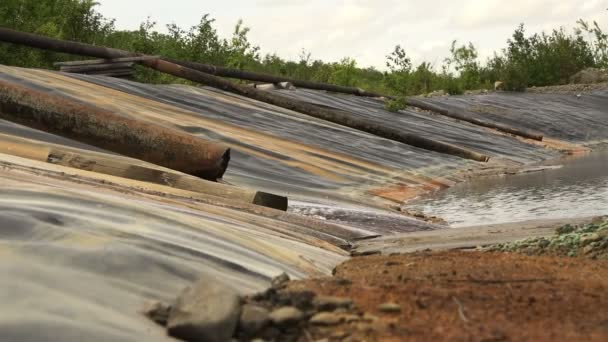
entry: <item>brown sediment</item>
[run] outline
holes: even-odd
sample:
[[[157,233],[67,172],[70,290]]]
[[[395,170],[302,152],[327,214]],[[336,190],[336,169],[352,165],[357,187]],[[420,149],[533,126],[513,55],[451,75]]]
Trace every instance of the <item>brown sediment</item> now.
[[[331,340],[356,341],[449,340],[504,341],[574,340],[601,341],[608,339],[608,298],[605,294],[608,287],[608,261],[596,261],[578,258],[550,257],[532,257],[507,253],[461,252],[453,251],[386,256],[371,256],[354,258],[337,267],[333,277],[290,282],[284,291],[296,293],[311,291],[317,295],[334,296],[353,299],[356,308],[353,312],[357,318],[327,327],[308,324],[301,340],[307,335],[315,339],[327,338]],[[385,303],[395,304],[389,308]],[[341,336],[337,340],[331,336]]]
[[[396,203],[403,203],[407,201],[415,198],[425,193],[427,193],[437,189],[422,185],[394,184],[396,185],[390,185],[385,187],[370,189],[368,193]]]

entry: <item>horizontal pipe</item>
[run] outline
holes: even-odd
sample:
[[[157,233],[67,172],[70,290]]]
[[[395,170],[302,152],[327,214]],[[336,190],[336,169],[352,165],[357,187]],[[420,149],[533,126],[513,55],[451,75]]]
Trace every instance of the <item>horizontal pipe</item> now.
[[[17,84],[0,81],[0,118],[34,128],[62,136],[94,146],[202,178],[214,181],[222,177],[227,167],[230,157],[230,149],[222,145],[204,140],[174,129],[122,116],[106,110],[49,94],[43,91],[33,90]]]
[[[119,70],[106,71],[102,71],[78,72],[65,72],[68,73],[74,73],[78,74],[95,75],[105,76],[116,77],[125,77],[132,76],[135,74],[134,70],[128,69],[117,69]]]
[[[134,76],[134,73],[135,74],[133,70],[119,70],[115,71],[107,71],[87,72],[82,74],[92,75],[96,75],[112,77],[127,77]]]
[[[111,63],[90,65],[74,66],[64,66],[60,67],[60,71],[65,72],[76,72],[99,71],[109,70],[124,69],[128,69],[135,65],[131,62],[124,62],[122,63]]]
[[[327,121],[346,126],[388,139],[393,140],[424,149],[457,156],[482,162],[487,162],[490,157],[464,148],[412,134],[405,133],[396,128],[378,124],[373,121],[357,117],[349,112],[328,108],[305,102],[291,99],[273,92],[269,92],[231,82],[218,77],[181,66],[161,59],[144,61],[143,64],[159,71],[234,93],[260,101],[299,112]]]
[[[6,28],[0,28],[0,41],[60,52],[66,52],[71,54],[96,57],[106,59],[138,58],[143,57],[142,61],[150,60],[147,56],[142,56],[138,54],[116,49],[75,42],[54,39],[30,33],[22,32]],[[257,82],[272,83],[289,82],[297,87],[346,93],[362,96],[380,97],[383,95],[368,92],[358,88],[340,86],[300,80],[266,74],[256,73],[199,63],[184,61],[168,58],[163,58],[168,61],[192,69],[216,76],[232,78],[237,78]]]
[[[199,63],[168,58],[164,58],[165,60],[184,67],[217,76],[247,80],[257,82],[273,83],[290,82],[296,87],[350,94],[360,96],[393,98],[389,96],[363,90],[359,88],[341,86],[307,81],[260,73],[251,72]],[[407,98],[408,104],[422,109],[434,111],[442,115],[512,134],[535,140],[542,141],[542,135],[500,124],[494,123],[457,114],[412,98]],[[46,49],[63,52],[68,42],[62,41],[46,42],[47,38],[8,29],[0,28],[0,40]],[[87,44],[81,44],[73,49],[70,53],[77,54],[85,53],[87,55],[105,58],[115,58],[131,56],[137,56],[135,54],[120,50],[93,46],[81,46]]]
[[[129,57],[108,59],[84,60],[79,61],[57,62],[52,64],[55,66],[63,67],[76,66],[85,66],[103,64],[112,64],[130,62],[140,62],[146,60],[152,59],[156,59],[161,58],[158,56],[137,56],[133,57]]]
[[[0,134],[0,153],[8,154],[20,157],[83,170],[162,185],[168,186],[179,189],[202,193],[221,198],[230,199],[263,206],[281,210],[287,210],[288,198],[264,192],[207,181],[199,178],[154,165],[148,164],[138,160],[125,157],[78,149],[5,134]]]
[[[538,141],[543,141],[543,135],[505,125],[467,116],[453,112],[435,105],[413,98],[408,98],[406,101],[407,104],[417,107],[421,109],[428,110],[449,117],[474,124],[480,126],[495,129],[507,133]]]
[[[489,161],[489,157],[462,147],[403,132],[393,127],[380,125],[372,121],[356,117],[351,113],[319,106],[286,97],[276,93],[261,90],[232,82],[202,71],[196,70],[162,59],[142,60],[142,64],[158,71],[237,94],[243,96],[315,117],[382,137],[436,152],[448,154],[483,162]],[[23,32],[0,28],[0,40],[23,45],[65,53],[80,54],[104,58],[111,58],[128,57],[135,54],[126,51],[90,45],[82,43],[63,41]]]
[[[383,95],[377,93],[366,91],[360,88],[342,86],[302,80],[262,73],[251,72],[242,70],[228,68],[200,63],[185,61],[169,58],[162,58],[168,61],[180,65],[184,67],[220,77],[234,78],[244,80],[265,83],[275,83],[289,82],[294,86],[308,89],[321,90],[333,92],[345,93],[359,96],[372,97],[382,97]]]

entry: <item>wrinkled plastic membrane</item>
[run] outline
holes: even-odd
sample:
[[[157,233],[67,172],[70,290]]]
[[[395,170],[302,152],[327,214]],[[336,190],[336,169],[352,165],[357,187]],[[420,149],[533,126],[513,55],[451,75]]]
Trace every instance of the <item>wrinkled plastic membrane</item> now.
[[[284,271],[296,278],[329,274],[332,268],[346,258],[346,252],[306,233],[315,226],[302,226],[298,233],[290,231],[299,224],[279,220],[277,216],[248,212],[202,203],[170,193],[144,192],[139,186],[115,185],[116,179],[89,176],[45,163],[0,154],[0,303],[0,339],[10,341],[170,341],[163,330],[139,314],[146,300],[171,301],[183,287],[200,277],[218,279],[243,294],[263,289],[272,277]],[[374,193],[408,191],[415,188],[432,189],[449,184],[458,170],[480,168],[483,164],[417,148],[214,89],[177,85],[147,85],[118,79],[0,66],[0,80],[107,110],[123,116],[174,128],[229,145],[234,151],[225,177],[229,183],[271,191],[298,200],[289,212],[332,222],[363,236],[438,228],[367,206]],[[453,97],[427,100],[450,109],[474,112],[486,119],[538,131],[554,138],[577,142],[607,139],[606,92],[577,98],[566,95],[495,94],[482,97]],[[379,100],[298,89],[280,93],[308,102],[339,109],[412,133],[468,148],[515,164],[530,164],[558,156],[557,152],[481,127],[411,108],[395,113],[387,112]],[[107,153],[94,147],[1,120],[0,132],[34,140]],[[358,202],[354,205],[335,206],[334,200]]]

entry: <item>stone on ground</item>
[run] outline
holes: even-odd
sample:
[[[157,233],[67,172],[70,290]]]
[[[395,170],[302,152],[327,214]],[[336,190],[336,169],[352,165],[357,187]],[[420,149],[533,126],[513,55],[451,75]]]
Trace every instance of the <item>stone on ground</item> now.
[[[312,316],[309,322],[314,325],[327,326],[331,326],[340,324],[343,320],[343,317],[337,314],[330,312],[321,312]]]
[[[295,324],[303,319],[303,313],[298,309],[294,307],[283,307],[275,310],[270,313],[270,319],[275,325],[280,326],[285,326]]]
[[[276,288],[280,287],[290,281],[290,279],[289,275],[284,272],[279,275],[275,277],[271,280],[271,287]]]
[[[258,305],[250,304],[245,304],[242,309],[239,322],[239,330],[244,334],[248,336],[254,335],[262,329],[268,324],[270,319],[268,310]]]
[[[389,313],[396,313],[401,311],[401,306],[398,304],[388,302],[390,303],[383,303],[378,306],[378,310],[382,312]]]
[[[337,297],[331,296],[318,296],[313,300],[313,304],[319,311],[329,311],[334,310],[340,308],[350,308],[353,304],[352,299],[348,298]]]
[[[201,279],[191,287],[185,289],[178,298],[169,315],[167,326],[169,335],[186,341],[197,342],[223,342],[231,339],[236,329],[240,313],[240,298],[236,293],[224,284],[210,279]]]

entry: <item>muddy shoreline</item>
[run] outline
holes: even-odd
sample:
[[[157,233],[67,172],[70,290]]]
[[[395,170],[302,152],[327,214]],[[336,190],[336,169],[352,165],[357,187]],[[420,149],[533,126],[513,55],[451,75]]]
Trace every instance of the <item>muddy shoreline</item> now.
[[[608,258],[586,253],[574,257],[561,254],[527,256],[526,250],[503,252],[492,250],[460,250],[440,251],[427,249],[423,251],[401,254],[356,256],[337,266],[330,276],[291,281],[285,273],[273,279],[271,288],[240,299],[215,285],[210,279],[201,281],[186,290],[171,304],[156,304],[145,313],[157,323],[167,327],[170,335],[189,341],[197,341],[211,332],[238,341],[346,341],[458,340],[503,341],[513,340],[602,341],[608,339],[608,298],[604,295],[608,287]],[[582,226],[583,231],[595,226],[593,243],[602,241],[604,256],[608,256],[608,220],[601,218],[591,225]],[[220,316],[230,317],[210,325],[206,314],[197,313],[202,309],[212,307],[225,314],[212,313],[212,323]],[[216,300],[218,296],[228,298],[236,304],[228,311]],[[569,224],[558,229],[559,234],[573,234]],[[191,302],[200,308],[191,313],[183,303]],[[210,288],[218,294],[208,296]],[[218,328],[227,326],[231,332]],[[590,245],[582,241],[581,247]]]
[[[519,340],[577,340],[600,341],[608,338],[608,314],[605,292],[608,287],[608,265],[605,260],[591,260],[580,258],[550,257],[533,257],[509,253],[467,252],[452,251],[448,252],[420,252],[412,254],[385,256],[370,256],[354,258],[337,267],[333,277],[307,280],[290,283],[286,290],[293,292],[312,291],[317,295],[353,298],[360,320],[348,322],[343,321],[330,327],[307,325],[305,329],[315,339],[327,339],[331,341],[400,341],[404,339],[421,340],[479,340],[496,341]],[[387,302],[394,306],[391,311],[384,310]],[[304,336],[297,341],[307,341]]]

